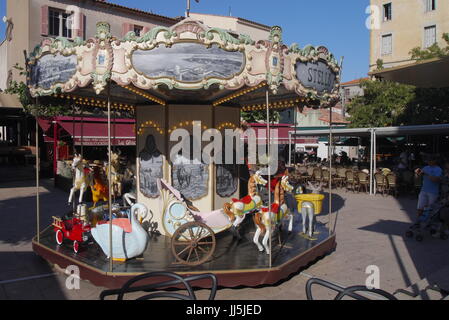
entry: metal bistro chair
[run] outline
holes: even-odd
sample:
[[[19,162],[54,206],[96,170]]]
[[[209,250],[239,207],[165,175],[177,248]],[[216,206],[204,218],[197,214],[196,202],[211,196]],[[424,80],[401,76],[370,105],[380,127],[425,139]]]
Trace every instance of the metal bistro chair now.
[[[314,300],[312,293],[312,285],[319,285],[334,291],[338,293],[333,300],[341,300],[345,297],[349,297],[358,300],[372,300],[366,296],[368,295],[374,298],[372,299],[379,298],[375,300],[398,300],[395,296],[383,290],[379,289],[370,289],[365,286],[353,286],[345,288],[340,286],[321,279],[313,278],[308,280],[306,284],[306,295],[308,300]],[[361,293],[365,293],[365,295],[358,294],[357,292]]]
[[[387,189],[388,193],[392,192],[393,196],[397,197],[399,194],[397,179],[397,177],[395,174],[391,173],[386,176],[387,184]]]
[[[374,175],[376,188],[376,194],[377,192],[382,193],[383,197],[387,191],[387,180],[385,176],[381,173],[377,173]]]
[[[351,169],[347,169],[345,173],[346,180],[345,181],[346,191],[349,191],[349,186],[351,186],[352,191],[355,191],[355,187],[356,181],[354,173]]]
[[[132,293],[140,293],[144,294],[135,300],[146,300],[164,298],[183,300],[197,300],[197,298],[191,284],[193,282],[204,280],[211,280],[210,294],[208,300],[214,300],[217,292],[217,277],[213,274],[203,274],[190,276],[185,278],[174,273],[168,272],[152,272],[137,276],[127,281],[121,288],[117,289],[104,290],[100,295],[100,299],[104,301],[107,296],[117,296],[117,300],[124,300],[124,295]],[[135,283],[142,281],[147,281],[152,278],[167,278],[167,280],[155,283],[137,286],[134,286]],[[173,287],[173,286],[182,285],[187,292],[187,294],[183,294],[176,292],[164,290],[164,288]]]
[[[299,173],[300,177],[300,180],[299,178],[301,184],[307,183],[308,180],[309,182],[310,176],[311,175],[309,175],[306,167],[304,166],[299,166],[296,172]]]
[[[320,168],[314,168],[313,170],[313,174],[312,181],[317,182],[321,182],[323,179],[322,173],[322,169]]]
[[[308,166],[306,170],[307,171],[308,179],[311,180],[313,178],[314,168],[315,167],[309,166]]]
[[[360,192],[362,188],[367,192],[369,191],[369,175],[365,172],[358,172],[358,192]]]
[[[322,181],[324,185],[322,185],[326,188],[329,187],[329,182],[331,177],[330,173],[328,169],[322,169],[322,178],[321,183]]]
[[[346,179],[346,171],[347,169],[343,167],[340,167],[336,169],[336,175],[334,178],[335,182],[337,187],[342,188]]]

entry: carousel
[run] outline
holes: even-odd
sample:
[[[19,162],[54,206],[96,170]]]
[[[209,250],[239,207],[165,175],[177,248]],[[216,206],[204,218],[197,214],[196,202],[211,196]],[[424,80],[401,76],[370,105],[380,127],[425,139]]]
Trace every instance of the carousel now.
[[[336,236],[330,209],[327,223],[316,223],[315,216],[320,213],[323,195],[319,195],[321,186],[311,186],[313,194],[303,195],[304,186],[294,184],[288,170],[271,169],[270,160],[278,148],[268,120],[265,143],[256,142],[257,148],[265,148],[266,162],[249,163],[247,156],[239,164],[235,155],[232,162],[215,160],[228,158],[227,154],[213,150],[214,160],[196,156],[212,142],[244,131],[240,118],[241,111],[265,110],[269,119],[269,110],[310,106],[325,108],[337,103],[341,67],[327,48],[308,46],[302,49],[295,44],[289,47],[283,44],[281,27],[273,27],[268,40],[259,40],[217,28],[211,28],[189,17],[170,28],[156,27],[139,38],[131,31],[122,40],[112,36],[108,23],[98,23],[96,36],[88,40],[46,39],[27,58],[29,92],[37,105],[62,104],[71,109],[76,105],[105,108],[108,116],[108,162],[88,161],[77,151],[68,163],[73,171],[73,187],[69,195],[67,211],[56,213],[46,229],[40,229],[39,193],[37,191],[37,234],[33,241],[33,250],[44,259],[63,268],[73,264],[79,267],[81,278],[112,289],[140,274],[156,271],[169,271],[184,275],[214,273],[222,287],[253,286],[277,283],[336,248]],[[134,178],[134,188],[125,193],[122,187],[123,172],[119,170],[120,155],[111,148],[114,130],[111,119],[112,112],[130,109],[135,116],[136,166],[123,168]],[[233,137],[236,145],[243,140],[251,148],[251,140]],[[296,208],[286,202],[287,197],[298,199]],[[176,150],[180,144],[193,152],[181,153]],[[85,202],[85,194],[90,189],[93,202]],[[36,180],[39,187],[39,161]]]

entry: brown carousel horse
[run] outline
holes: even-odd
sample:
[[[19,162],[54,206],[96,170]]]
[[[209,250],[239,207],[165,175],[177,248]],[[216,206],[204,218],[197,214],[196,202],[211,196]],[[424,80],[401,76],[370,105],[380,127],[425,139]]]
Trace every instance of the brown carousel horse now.
[[[257,246],[261,253],[265,248],[266,253],[270,254],[270,249],[268,245],[268,240],[275,227],[279,225],[284,218],[288,217],[289,221],[288,231],[291,232],[293,224],[293,215],[290,211],[285,201],[285,192],[291,192],[293,189],[288,180],[289,178],[287,172],[276,185],[274,191],[274,202],[272,203],[271,208],[265,207],[253,215],[253,219],[257,229],[254,236],[253,241]],[[260,245],[259,238],[261,234],[265,234],[261,244]]]
[[[257,185],[266,185],[268,181],[264,179],[258,170],[254,175],[251,176],[248,182],[248,195],[241,199],[232,199],[232,202],[224,204],[224,211],[228,216],[234,227],[239,226],[243,221],[246,215],[247,214],[259,209],[262,205],[262,199],[257,190]]]

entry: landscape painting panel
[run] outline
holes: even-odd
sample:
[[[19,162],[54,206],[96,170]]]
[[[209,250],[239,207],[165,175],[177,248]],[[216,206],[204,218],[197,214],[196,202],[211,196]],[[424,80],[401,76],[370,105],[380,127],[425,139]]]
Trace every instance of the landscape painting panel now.
[[[54,55],[48,54],[39,59],[36,63],[31,70],[31,84],[34,86],[40,87],[45,89],[49,89],[53,84],[58,83],[64,83],[70,80],[76,73],[77,59],[77,55],[65,56],[60,54]]]
[[[159,196],[159,192],[157,182],[157,180],[163,178],[163,160],[162,155],[158,157],[154,157],[148,161],[140,160],[140,192],[145,196],[149,198],[156,198]]]
[[[232,196],[236,192],[238,187],[237,168],[235,165],[224,165],[216,164],[216,192],[220,197],[225,198]]]
[[[209,176],[208,169],[208,165],[204,164],[174,164],[172,172],[173,187],[179,191],[189,200],[196,200],[201,198],[207,195],[208,191],[208,182]]]
[[[243,70],[244,62],[244,56],[242,52],[230,52],[220,48],[215,45],[209,48],[197,43],[180,43],[174,45],[170,48],[163,46],[150,50],[138,50],[133,53],[132,59],[134,68],[139,72],[151,78],[156,78],[167,77],[186,82],[196,82],[201,81],[206,78],[216,78],[223,79],[230,78],[239,73]]]

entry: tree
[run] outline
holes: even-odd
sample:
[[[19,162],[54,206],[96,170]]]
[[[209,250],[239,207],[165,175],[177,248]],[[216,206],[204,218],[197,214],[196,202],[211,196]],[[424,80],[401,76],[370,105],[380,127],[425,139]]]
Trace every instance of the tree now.
[[[255,123],[261,121],[266,122],[267,115],[266,114],[266,110],[258,110],[256,111],[242,111],[241,114],[242,119],[249,123]],[[271,123],[275,123],[279,121],[280,117],[280,115],[278,111],[274,110],[270,110],[269,113],[269,118]]]
[[[361,83],[364,90],[364,96],[355,97],[348,106],[348,111],[351,116],[350,120],[351,122],[350,127],[380,127],[398,125],[407,107],[415,98],[415,87],[387,81],[376,81],[366,80]]]
[[[374,81],[366,80],[361,83],[364,90],[364,96],[357,97],[349,104],[348,111],[351,116],[350,120],[351,122],[350,127],[378,127],[412,125],[421,125],[449,123],[449,88],[419,88],[412,86],[386,81]]]
[[[431,46],[425,49],[423,49],[420,47],[413,48],[410,52],[411,58],[414,60],[421,61],[434,58],[441,58],[445,56],[449,55],[449,34],[447,33],[446,33],[442,35],[443,40],[447,43],[446,47],[442,48],[437,44],[439,43],[435,43]]]

